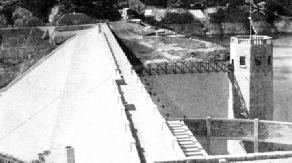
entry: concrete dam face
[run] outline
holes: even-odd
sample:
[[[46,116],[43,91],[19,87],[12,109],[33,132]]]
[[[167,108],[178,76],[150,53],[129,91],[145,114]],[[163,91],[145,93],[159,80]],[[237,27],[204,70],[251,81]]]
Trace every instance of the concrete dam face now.
[[[37,154],[50,149],[52,160],[56,162],[64,162],[64,154],[66,146],[78,147],[78,151],[84,151],[76,155],[75,159],[81,162],[91,162],[79,159],[85,155],[85,148],[105,147],[104,143],[108,143],[112,140],[111,136],[117,135],[121,131],[113,129],[118,128],[115,123],[111,123],[97,127],[95,124],[104,124],[112,119],[114,119],[122,124],[122,120],[114,116],[120,115],[108,112],[112,108],[116,108],[115,103],[109,103],[107,102],[117,100],[111,91],[112,80],[109,80],[115,73],[111,66],[108,56],[109,50],[104,36],[94,28],[84,31],[81,36],[73,38],[58,48],[43,60],[28,70],[29,71],[9,85],[7,91],[1,92],[0,103],[0,127],[1,131],[0,138],[0,153],[7,153],[23,160],[32,160],[37,159]],[[121,134],[121,142],[117,141],[114,149],[121,150],[111,152],[127,155],[127,150],[121,147],[127,147],[127,143],[123,145],[124,136]],[[107,136],[97,130],[109,130],[106,128],[112,128],[112,133]],[[102,139],[98,139],[99,136],[109,137],[108,141]],[[103,112],[97,113],[97,108],[105,108]],[[77,133],[83,133],[77,137]],[[16,102],[12,99],[18,99]],[[97,140],[90,141],[93,138]],[[82,127],[85,124],[86,128]]]

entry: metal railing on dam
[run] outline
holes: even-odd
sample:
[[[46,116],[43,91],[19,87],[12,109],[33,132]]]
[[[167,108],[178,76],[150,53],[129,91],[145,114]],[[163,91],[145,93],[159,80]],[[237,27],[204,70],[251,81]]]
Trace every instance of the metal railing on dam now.
[[[194,61],[177,61],[175,62],[167,62],[153,63],[145,65],[141,65],[132,67],[138,74],[143,76],[146,75],[155,75],[172,74],[176,74],[197,73],[201,73],[222,72],[228,72],[228,62],[222,61]]]
[[[103,24],[105,25],[100,25],[101,30],[105,37],[111,53],[110,57],[113,62],[116,66],[117,70],[116,73],[121,76],[122,84],[117,84],[116,90],[118,90],[117,92],[121,93],[118,99],[119,103],[124,104],[124,108],[122,111],[127,114],[128,122],[125,126],[127,129],[125,130],[131,131],[133,138],[133,142],[135,142],[135,147],[132,148],[136,154],[137,151],[141,162],[153,162],[157,159],[155,157],[163,160],[170,157],[177,158],[184,156],[184,154],[177,141],[177,139],[171,132],[169,128],[166,123],[166,121],[160,113],[156,104],[151,100],[150,95],[145,88],[145,85],[141,81],[138,75],[133,69],[126,55],[123,51],[107,24]],[[159,150],[159,153],[151,151],[152,149]],[[134,106],[134,110],[129,109],[130,105]],[[151,132],[147,131],[151,127]],[[153,142],[160,142],[158,143],[151,143]],[[114,83],[118,83],[116,80]],[[147,152],[147,155],[143,154]],[[143,122],[143,125],[140,124]]]

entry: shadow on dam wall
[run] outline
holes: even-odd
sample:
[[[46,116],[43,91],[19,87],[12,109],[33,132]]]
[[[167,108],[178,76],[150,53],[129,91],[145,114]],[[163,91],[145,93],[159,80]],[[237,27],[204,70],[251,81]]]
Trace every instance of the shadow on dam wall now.
[[[124,52],[132,66],[137,66],[142,65],[142,63],[140,59],[138,58],[137,57],[133,52],[133,51],[126,46],[121,39],[117,36],[113,30],[110,31],[113,33],[113,34],[118,43]]]

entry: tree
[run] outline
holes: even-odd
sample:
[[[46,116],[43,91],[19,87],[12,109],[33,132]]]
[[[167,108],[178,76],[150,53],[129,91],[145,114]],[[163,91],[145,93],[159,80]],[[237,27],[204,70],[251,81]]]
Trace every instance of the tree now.
[[[45,157],[48,157],[46,156],[50,155],[51,152],[49,150],[45,150],[45,151],[42,152],[44,153],[39,153],[38,155],[38,159],[40,160],[37,160],[41,163],[45,163],[46,162]]]
[[[146,7],[144,3],[143,3],[139,0],[130,0],[128,1],[129,5],[129,9],[130,8],[138,12],[140,12],[146,8],[144,7]]]

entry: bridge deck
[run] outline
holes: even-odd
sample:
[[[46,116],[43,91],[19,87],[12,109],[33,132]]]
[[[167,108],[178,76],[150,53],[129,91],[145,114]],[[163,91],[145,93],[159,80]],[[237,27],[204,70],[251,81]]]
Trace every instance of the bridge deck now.
[[[175,62],[170,62],[154,63],[148,64],[144,66],[136,66],[132,68],[139,74],[142,75],[154,75],[171,74],[175,74],[196,73],[201,73],[222,72],[228,72],[228,64],[227,62],[219,61],[206,62],[190,61],[179,61]]]

